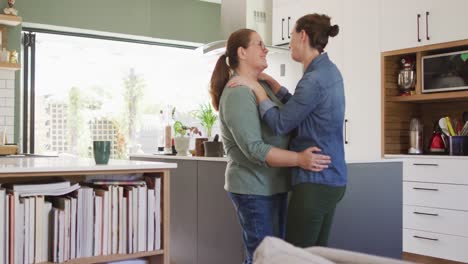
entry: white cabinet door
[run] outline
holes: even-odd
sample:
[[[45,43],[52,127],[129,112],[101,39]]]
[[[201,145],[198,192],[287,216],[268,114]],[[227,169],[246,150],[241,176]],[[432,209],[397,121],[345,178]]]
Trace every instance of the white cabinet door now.
[[[447,0],[443,1],[437,0],[432,0],[423,2],[426,7],[423,13],[424,17],[423,21],[425,30],[423,33],[426,44],[432,44],[468,39],[468,31],[466,27],[468,24],[468,0]],[[427,31],[425,27],[426,22],[427,18]],[[426,39],[428,35],[429,39]]]
[[[294,1],[289,2],[284,0],[273,0],[272,5],[272,45],[285,45],[289,43],[289,39],[288,38],[289,34],[288,29],[288,17],[291,17],[291,10],[293,5],[292,4]]]
[[[424,17],[421,10],[419,0],[382,0],[380,5],[381,23],[381,31],[380,35],[381,43],[381,51],[387,51],[415,47],[420,45],[424,36]]]
[[[272,7],[287,11],[284,27],[287,27],[287,17],[290,16],[290,31],[294,26],[296,20],[304,15],[312,13],[326,14],[331,17],[332,25],[337,24],[340,28],[339,34],[333,38],[329,38],[329,42],[325,50],[331,59],[343,73],[346,100],[347,138],[348,144],[345,144],[346,160],[353,160],[376,159],[380,157],[380,138],[381,134],[380,125],[380,64],[379,25],[379,2],[374,0],[355,0],[351,1],[341,0],[331,0],[327,1],[317,0],[297,0],[293,1],[287,1],[286,8],[283,4]],[[278,23],[277,29],[282,25]],[[285,41],[288,35],[284,35]]]
[[[360,160],[379,159],[381,152],[381,129],[380,122],[381,118],[380,87],[380,65],[379,24],[378,1],[370,0],[354,0],[352,1],[343,1],[344,17],[343,21],[339,23],[340,31],[338,37],[342,38],[343,51],[341,55],[341,69],[344,80],[346,103],[346,138],[348,142],[345,146],[346,160]],[[330,38],[330,44],[338,39]]]

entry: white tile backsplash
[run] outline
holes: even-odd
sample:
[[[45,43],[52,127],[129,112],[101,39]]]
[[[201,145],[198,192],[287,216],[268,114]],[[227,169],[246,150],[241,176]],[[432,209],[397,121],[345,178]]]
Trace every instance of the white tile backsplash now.
[[[0,98],[14,98],[14,89],[0,89]]]
[[[15,101],[15,79],[14,81],[15,75],[14,71],[0,70],[0,130],[7,129],[7,134],[8,142],[13,142],[14,129]]]
[[[14,80],[15,76],[15,75],[14,71],[8,71],[2,70],[4,71],[0,71],[0,79],[5,80]]]
[[[6,80],[6,88],[9,89],[14,89],[14,80]]]

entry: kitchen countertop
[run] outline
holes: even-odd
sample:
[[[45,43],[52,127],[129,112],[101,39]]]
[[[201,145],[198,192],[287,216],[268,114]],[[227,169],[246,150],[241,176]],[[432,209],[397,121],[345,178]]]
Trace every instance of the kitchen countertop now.
[[[171,155],[153,154],[130,154],[130,158],[134,158],[155,159],[162,159],[185,160],[191,160],[206,161],[210,161],[227,162],[229,158],[225,157],[208,157],[186,156],[175,156]],[[397,158],[387,159],[380,159],[358,160],[349,160],[345,163],[350,164],[375,163],[401,162],[403,161],[403,160],[396,157]]]
[[[460,156],[440,155],[414,155],[406,154],[408,155],[402,154],[387,154],[383,156],[385,157],[383,158],[391,160],[392,159],[406,159],[410,158],[415,159],[441,159],[464,160],[468,160],[468,156]]]
[[[17,173],[32,173],[55,172],[96,172],[101,172],[110,171],[114,172],[135,170],[136,171],[168,169],[172,169],[177,168],[177,163],[150,162],[127,160],[110,160],[107,165],[96,165],[94,159],[82,158],[63,158],[59,157],[55,158],[45,158],[19,157],[17,158],[0,158],[0,176],[5,176]]]

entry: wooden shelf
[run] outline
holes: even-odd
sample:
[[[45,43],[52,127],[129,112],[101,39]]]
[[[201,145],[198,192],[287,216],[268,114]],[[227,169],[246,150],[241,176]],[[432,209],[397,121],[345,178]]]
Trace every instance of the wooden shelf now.
[[[165,254],[163,250],[158,250],[156,251],[143,252],[132,254],[120,254],[103,256],[99,256],[83,258],[79,258],[71,260],[64,262],[65,263],[104,263],[116,261],[135,259],[140,258],[154,256],[161,255]],[[43,262],[41,263],[48,264],[53,264],[53,262]]]
[[[3,70],[9,70],[13,71],[20,70],[21,68],[21,64],[17,63],[12,63],[0,62],[0,69]]]
[[[8,15],[0,14],[0,24],[11,26],[16,26],[22,23],[22,18],[18,16],[10,15]]]
[[[427,102],[432,102],[436,101],[438,102],[450,100],[468,100],[468,91],[460,91],[456,92],[446,92],[440,93],[420,94],[408,96],[395,96],[387,97],[386,100],[388,102],[422,102],[420,103]]]

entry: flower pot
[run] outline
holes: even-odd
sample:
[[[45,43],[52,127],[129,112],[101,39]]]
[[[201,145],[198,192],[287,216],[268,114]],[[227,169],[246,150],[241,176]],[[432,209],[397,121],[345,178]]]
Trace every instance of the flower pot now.
[[[190,137],[176,137],[175,136],[174,141],[175,148],[177,152],[177,156],[187,156],[188,154],[189,145],[190,141]]]

